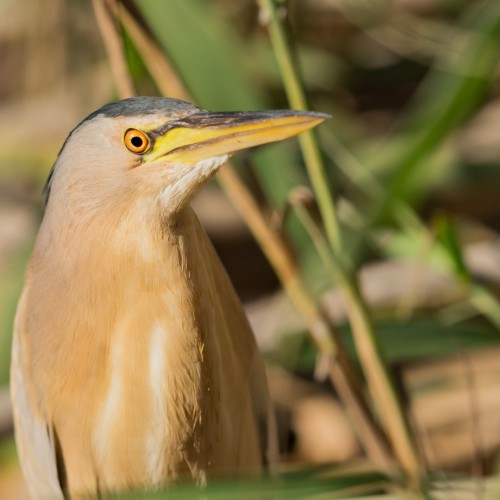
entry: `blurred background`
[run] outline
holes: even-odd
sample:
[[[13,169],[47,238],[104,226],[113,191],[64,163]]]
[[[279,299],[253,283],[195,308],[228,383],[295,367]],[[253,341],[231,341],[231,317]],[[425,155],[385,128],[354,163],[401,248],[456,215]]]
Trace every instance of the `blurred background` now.
[[[318,131],[317,137],[327,181],[343,236],[341,267],[357,280],[373,324],[384,365],[393,378],[425,469],[439,482],[442,494],[459,487],[476,495],[495,489],[490,482],[497,472],[500,441],[500,155],[500,6],[497,1],[451,0],[294,0],[273,3],[275,15],[288,29],[289,48],[301,76],[301,86],[311,109],[333,115]],[[0,0],[0,319],[0,498],[11,499],[27,496],[15,456],[8,388],[12,323],[26,265],[43,211],[42,187],[66,135],[82,118],[105,103],[119,98],[92,2],[81,0]],[[277,410],[283,462],[290,468],[332,463],[337,475],[378,468],[367,456],[364,440],[329,377],[323,353],[310,340],[311,321],[283,289],[280,279],[246,225],[244,209],[235,209],[220,186],[213,182],[193,202],[246,307],[260,345],[269,363],[269,379]],[[211,110],[291,108],[279,66],[281,54],[268,37],[273,16],[256,0],[140,0],[132,14],[146,25],[197,104]],[[320,249],[328,246],[307,167],[301,157],[297,140],[239,155],[233,162],[266,219],[289,251],[303,290],[332,332],[360,379],[375,420],[380,417],[375,395],[365,385],[367,369],[357,355],[336,273],[331,271],[334,251],[323,257]],[[131,23],[118,24],[128,69],[139,95],[158,95],[163,88]]]

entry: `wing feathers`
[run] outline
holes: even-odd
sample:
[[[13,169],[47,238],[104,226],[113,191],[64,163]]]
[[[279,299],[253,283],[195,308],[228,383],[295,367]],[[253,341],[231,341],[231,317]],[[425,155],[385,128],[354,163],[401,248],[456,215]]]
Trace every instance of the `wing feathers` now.
[[[25,380],[25,375],[30,372],[23,369],[23,362],[26,358],[25,353],[24,339],[16,324],[12,353],[11,378],[11,396],[13,401],[14,419],[16,434],[16,442],[20,460],[31,497],[37,499],[64,499],[60,485],[55,456],[55,450],[50,423],[44,418],[30,388],[29,381]],[[22,299],[18,308],[22,310]]]

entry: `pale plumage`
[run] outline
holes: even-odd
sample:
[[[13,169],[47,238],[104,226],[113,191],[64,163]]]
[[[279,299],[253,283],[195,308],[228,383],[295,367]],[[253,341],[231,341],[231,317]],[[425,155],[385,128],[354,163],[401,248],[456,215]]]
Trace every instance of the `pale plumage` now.
[[[252,142],[248,123],[261,124],[264,118],[237,119],[236,124],[199,127],[193,116],[212,116],[187,103],[166,99],[143,98],[124,101],[102,108],[77,127],[66,141],[50,178],[50,197],[30,262],[16,318],[11,375],[17,441],[20,459],[33,498],[62,498],[63,491],[72,494],[159,487],[180,477],[191,477],[202,485],[213,476],[255,474],[276,461],[276,439],[263,362],[238,298],[210,242],[189,205],[190,197],[210,178],[234,150],[285,137],[274,132],[269,138]],[[155,140],[147,152],[140,156],[128,150],[124,133],[131,126]],[[291,135],[322,121],[321,115],[296,114],[305,122],[284,135]],[[202,137],[193,150],[185,144],[184,132]],[[241,130],[246,138],[221,150],[220,142],[229,143]],[[200,159],[199,149],[208,151],[206,159]],[[170,129],[182,135],[175,139]],[[292,116],[286,113],[288,127]]]

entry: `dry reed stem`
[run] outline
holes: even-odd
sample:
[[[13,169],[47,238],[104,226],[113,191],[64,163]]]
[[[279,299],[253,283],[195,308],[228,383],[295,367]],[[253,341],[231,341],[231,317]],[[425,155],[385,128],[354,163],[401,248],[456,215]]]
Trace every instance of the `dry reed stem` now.
[[[96,18],[108,56],[111,66],[112,75],[119,94],[121,98],[133,97],[136,94],[126,61],[123,55],[123,43],[122,38],[119,32],[119,25],[117,21],[117,14],[118,6],[116,0],[93,0],[93,6]]]

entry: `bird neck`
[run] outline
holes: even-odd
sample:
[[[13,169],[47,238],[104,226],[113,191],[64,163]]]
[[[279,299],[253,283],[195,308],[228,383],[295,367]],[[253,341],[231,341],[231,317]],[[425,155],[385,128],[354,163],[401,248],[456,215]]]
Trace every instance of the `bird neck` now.
[[[60,239],[43,228],[34,253],[30,272],[39,274],[30,286],[44,287],[34,293],[57,305],[58,313],[50,315],[38,337],[44,348],[39,350],[55,368],[54,372],[73,375],[41,382],[59,403],[62,416],[83,406],[98,424],[96,432],[118,447],[125,436],[135,435],[141,443],[148,442],[148,433],[160,420],[174,429],[168,449],[180,454],[191,441],[190,449],[200,453],[200,432],[210,432],[210,415],[202,414],[210,398],[217,398],[221,390],[213,374],[223,363],[224,350],[219,343],[220,315],[221,308],[213,273],[224,273],[222,268],[215,269],[210,257],[213,251],[205,233],[191,209],[187,207],[174,221],[129,221],[122,225],[115,220],[104,226],[110,231],[97,237],[90,226],[66,226]],[[115,428],[116,414],[128,415],[122,426],[144,422],[140,429]],[[70,255],[64,244],[73,239],[80,243]],[[42,372],[41,378],[50,377]]]
[[[76,304],[86,305],[92,312],[89,318],[104,316],[108,318],[107,324],[122,310],[144,308],[150,315],[159,314],[168,306],[173,317],[186,316],[185,322],[195,317],[200,294],[210,297],[215,294],[212,265],[218,266],[217,272],[225,272],[218,261],[207,263],[207,254],[211,255],[213,250],[206,234],[191,208],[187,207],[167,219],[159,211],[147,210],[114,211],[85,221],[77,214],[58,214],[58,220],[49,212],[44,220],[36,243],[30,267],[45,275],[44,281],[50,289],[63,293],[63,302],[72,301]]]

